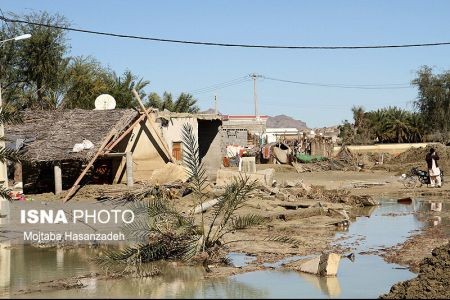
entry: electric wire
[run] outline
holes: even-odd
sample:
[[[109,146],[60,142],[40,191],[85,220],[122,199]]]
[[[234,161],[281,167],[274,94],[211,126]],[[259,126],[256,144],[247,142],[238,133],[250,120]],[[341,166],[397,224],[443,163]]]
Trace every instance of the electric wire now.
[[[231,85],[239,83],[244,80],[246,81],[248,80],[248,76],[244,76],[237,78],[224,82],[215,84],[201,88],[193,90],[192,90],[188,93],[194,93],[201,92],[205,90],[220,88],[222,86],[231,84]]]
[[[363,46],[292,46],[274,45],[252,44],[242,44],[226,43],[210,42],[196,41],[172,39],[150,37],[122,34],[112,33],[69,27],[58,26],[56,25],[45,24],[17,19],[11,19],[0,15],[0,19],[5,22],[26,24],[77,32],[99,35],[123,38],[145,40],[159,42],[186,44],[208,46],[232,47],[247,48],[283,49],[310,50],[346,50],[369,49],[403,48],[422,47],[443,46],[450,45],[450,42],[417,43],[411,44],[361,45]]]
[[[206,93],[215,91],[221,89],[237,85],[247,82],[251,81],[251,79],[249,78],[243,78],[243,79],[225,84],[213,86],[208,88],[199,89],[194,91],[189,92],[189,93],[194,95]]]
[[[389,84],[355,85],[336,84],[332,83],[320,83],[306,82],[290,80],[275,78],[272,77],[262,76],[263,79],[280,82],[304,85],[335,88],[354,89],[401,89],[412,88],[412,86],[408,84]]]

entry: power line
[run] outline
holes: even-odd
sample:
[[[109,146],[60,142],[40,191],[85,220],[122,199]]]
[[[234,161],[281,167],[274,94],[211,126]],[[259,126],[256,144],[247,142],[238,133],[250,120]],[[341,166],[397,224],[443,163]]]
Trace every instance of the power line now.
[[[325,87],[335,88],[356,89],[400,89],[413,88],[408,84],[384,84],[362,85],[346,85],[342,84],[324,83],[320,83],[306,82],[281,79],[270,77],[262,76],[262,78],[273,81],[296,84],[305,85]]]
[[[247,48],[283,49],[302,50],[345,50],[368,49],[400,48],[425,47],[450,45],[450,42],[421,43],[409,44],[374,45],[352,46],[293,46],[271,45],[221,43],[213,42],[192,41],[160,38],[129,35],[104,32],[68,27],[40,23],[16,19],[7,18],[0,15],[0,19],[6,22],[27,24],[77,32],[100,35],[123,38],[135,39],[170,43],[187,44],[209,46],[234,47]]]
[[[7,27],[9,31],[10,30],[12,29],[10,28],[8,23],[4,20],[5,16],[2,10],[0,9],[1,16],[0,19],[2,19]]]
[[[194,93],[210,89],[214,89],[223,85],[232,84],[239,82],[245,79],[248,79],[248,76],[244,76],[237,78],[227,81],[215,84],[201,88],[195,89],[196,90],[192,90],[188,93]]]
[[[248,76],[244,76],[244,77],[230,81],[213,85],[188,92],[191,94],[199,94],[211,92],[221,89],[241,84],[247,82],[251,80]]]

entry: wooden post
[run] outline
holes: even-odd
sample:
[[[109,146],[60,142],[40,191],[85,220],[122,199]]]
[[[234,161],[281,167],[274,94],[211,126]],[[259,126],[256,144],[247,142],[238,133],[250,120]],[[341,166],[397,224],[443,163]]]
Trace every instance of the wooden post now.
[[[133,167],[132,152],[126,152],[126,169],[127,185],[128,187],[132,187],[134,185],[133,172]]]
[[[61,163],[59,162],[55,162],[54,167],[54,177],[55,191],[55,195],[57,195],[61,193],[62,191],[62,178]]]
[[[107,137],[99,148],[97,152],[79,176],[63,200],[63,202],[67,202],[73,194],[76,188],[89,169],[90,169],[98,157],[103,151],[105,147],[110,141],[113,136],[117,133],[117,129],[113,128]]]
[[[150,127],[153,131],[156,137],[155,139],[162,149],[166,154],[167,158],[171,161],[174,162],[175,160],[167,145],[165,141],[160,135],[157,129],[155,128],[153,119],[150,116],[142,102],[138,94],[134,88],[132,92],[135,97],[140,105],[143,111],[146,115],[150,125]]]

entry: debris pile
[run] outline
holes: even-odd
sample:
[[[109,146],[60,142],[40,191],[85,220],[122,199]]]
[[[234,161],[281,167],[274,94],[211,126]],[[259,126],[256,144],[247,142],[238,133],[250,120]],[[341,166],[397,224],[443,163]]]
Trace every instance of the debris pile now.
[[[294,167],[295,167],[298,173],[306,172],[319,171],[347,171],[358,170],[356,159],[347,146],[343,145],[340,150],[334,158],[320,160],[309,163],[304,163],[300,164],[298,163],[294,163]]]
[[[129,202],[140,201],[148,197],[150,198],[154,197],[161,196],[165,199],[176,199],[181,197],[190,193],[190,189],[186,183],[178,182],[174,182],[170,184],[150,186],[145,185],[140,188],[127,191],[119,191],[115,192],[103,193],[95,199],[101,202],[108,201],[117,205],[124,204]]]
[[[274,210],[273,216],[267,216],[278,218],[280,212],[284,218],[306,217],[311,215],[323,214],[336,215],[336,211],[331,211],[331,208],[327,208],[327,203],[343,204],[354,207],[375,206],[379,204],[370,195],[352,195],[349,189],[327,189],[323,186],[310,186],[304,183],[303,180],[287,180],[282,184],[277,185],[275,181],[272,186],[262,183],[259,184],[257,189],[250,193],[249,197],[260,200],[257,208],[266,207],[268,211]],[[124,192],[103,194],[96,198],[98,201],[109,201],[118,205],[124,204],[137,201],[141,201],[146,198],[151,198],[162,197],[169,200],[175,199],[179,199],[191,193],[189,187],[189,183],[185,183],[178,181],[170,184],[151,186],[145,185],[138,189],[129,190]],[[215,187],[208,185],[210,200],[205,201],[202,207],[193,208],[193,213],[198,213],[202,210],[204,211],[218,203],[218,198],[223,192],[224,187],[217,185]],[[338,216],[348,219],[345,212],[338,211]],[[286,216],[285,211],[293,210]],[[285,209],[280,211],[275,209],[276,207]]]
[[[309,186],[304,184],[302,180],[297,181],[286,181],[282,187],[263,187],[261,186],[254,196],[267,200],[279,200],[287,202],[293,202],[294,204],[300,200],[303,202],[307,202],[313,200],[317,203],[321,202],[340,203],[358,207],[369,206],[374,206],[378,205],[378,202],[374,200],[372,196],[368,195],[352,195],[349,189],[327,189],[323,186],[314,186],[316,185]],[[298,203],[296,206],[301,207]]]
[[[420,169],[425,169],[426,165],[425,158],[427,153],[429,153],[430,148],[434,148],[438,154],[440,158],[439,164],[441,168],[445,170],[450,169],[450,148],[442,144],[438,143],[428,144],[426,147],[412,148],[403,152],[396,156],[391,157],[390,159],[385,162],[386,167],[387,167],[392,171],[397,171],[402,173],[406,173],[408,171],[413,167],[417,166]]]

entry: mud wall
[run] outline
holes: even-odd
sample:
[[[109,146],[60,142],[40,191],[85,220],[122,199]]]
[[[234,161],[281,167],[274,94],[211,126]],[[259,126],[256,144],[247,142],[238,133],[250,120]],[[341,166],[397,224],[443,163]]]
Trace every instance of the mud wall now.
[[[164,166],[166,162],[163,157],[165,157],[162,151],[159,147],[158,144],[148,128],[151,125],[141,122],[138,127],[137,125],[130,134],[115,147],[114,152],[132,152],[133,166],[133,173],[134,181],[145,181],[149,179],[155,169],[158,169]],[[115,170],[114,183],[126,183],[126,157],[121,157],[113,160],[113,169]]]
[[[222,122],[219,120],[202,120],[198,119],[198,134],[199,152],[201,161],[205,166],[207,175],[210,180],[215,180],[217,171],[221,167],[222,159],[223,155],[221,150],[222,144],[221,128]]]

